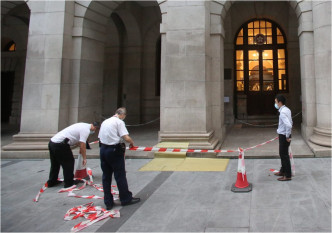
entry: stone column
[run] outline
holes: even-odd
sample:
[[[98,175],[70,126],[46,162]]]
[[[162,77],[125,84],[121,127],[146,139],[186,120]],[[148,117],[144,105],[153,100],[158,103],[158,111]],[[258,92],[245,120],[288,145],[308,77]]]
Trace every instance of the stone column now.
[[[207,58],[212,59],[208,62],[210,69],[208,72],[207,78],[209,86],[210,99],[209,102],[211,107],[211,111],[210,115],[212,120],[212,127],[215,133],[216,138],[222,143],[225,137],[226,132],[225,123],[225,112],[224,97],[225,93],[224,72],[224,43],[225,37],[224,20],[222,17],[222,11],[226,6],[218,2],[210,2],[210,26],[206,28],[210,33],[210,37],[209,42],[207,45]],[[229,9],[229,6],[226,7]]]
[[[302,103],[302,123],[301,128],[303,137],[308,140],[308,139],[313,132],[313,128],[315,127],[316,123],[316,102],[315,98],[316,94],[314,56],[314,40],[312,24],[312,11],[308,11],[302,13],[299,20],[299,26],[298,31],[299,37],[300,53],[301,75],[301,81]]]
[[[66,121],[66,113],[62,112],[65,108],[60,105],[67,101],[66,96],[66,90],[62,84],[62,80],[66,75],[67,70],[63,68],[70,57],[71,52],[71,33],[73,22],[74,3],[70,1],[43,1],[41,2],[29,1],[28,5],[31,11],[29,30],[29,34],[23,94],[22,109],[20,134],[13,136],[15,142],[3,148],[5,150],[47,150],[47,144],[51,136],[58,131],[61,121]]]
[[[212,112],[210,92],[211,90],[209,82],[209,68],[211,60],[207,54],[206,49],[209,44],[209,34],[206,29],[210,27],[210,12],[207,6],[208,2],[202,1],[168,1],[167,17],[160,30],[166,30],[166,34],[162,36],[162,54],[161,93],[161,110],[160,141],[173,141],[189,142],[189,148],[211,149],[215,148],[218,142],[214,135],[215,133],[212,126],[211,112]]]
[[[312,136],[310,137],[310,141],[321,146],[331,147],[331,76],[331,1],[313,1],[313,18],[314,40],[314,56],[316,93],[317,123]]]

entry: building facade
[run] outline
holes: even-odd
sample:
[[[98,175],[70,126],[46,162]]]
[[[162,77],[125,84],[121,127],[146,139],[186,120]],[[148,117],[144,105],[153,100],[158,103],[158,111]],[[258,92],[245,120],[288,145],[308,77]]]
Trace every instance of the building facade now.
[[[54,133],[71,124],[81,121],[89,122],[110,116],[118,106],[126,106],[130,113],[126,120],[129,124],[146,122],[160,117],[159,141],[190,141],[190,148],[211,149],[220,147],[226,135],[226,126],[234,124],[235,120],[264,119],[276,114],[273,108],[275,94],[281,93],[285,95],[293,114],[300,113],[299,121],[303,138],[309,142],[327,148],[331,148],[331,1],[156,1],[2,1],[2,80],[13,80],[6,99],[9,107],[5,112],[9,122],[20,123],[20,133],[14,136],[14,143],[4,147],[4,151],[26,151],[47,150],[47,142]]]

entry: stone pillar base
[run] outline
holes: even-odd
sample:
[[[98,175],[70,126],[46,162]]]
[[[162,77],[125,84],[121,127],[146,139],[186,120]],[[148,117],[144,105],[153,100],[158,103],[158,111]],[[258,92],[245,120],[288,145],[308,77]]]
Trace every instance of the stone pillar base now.
[[[214,131],[211,131],[207,133],[165,133],[159,132],[159,141],[162,142],[189,142],[189,146],[188,149],[203,149],[212,150],[219,149],[221,145],[218,139],[214,136]]]
[[[331,129],[328,129],[316,127],[315,126],[313,134],[310,138],[309,140],[314,143],[321,146],[332,147],[332,141],[331,143],[332,138],[331,135],[332,137]]]
[[[8,145],[2,147],[3,152],[4,151],[48,151],[48,143],[50,139],[50,138],[54,136],[54,134],[33,134],[29,133],[23,134],[25,133],[20,133],[13,136],[13,138],[14,142]]]

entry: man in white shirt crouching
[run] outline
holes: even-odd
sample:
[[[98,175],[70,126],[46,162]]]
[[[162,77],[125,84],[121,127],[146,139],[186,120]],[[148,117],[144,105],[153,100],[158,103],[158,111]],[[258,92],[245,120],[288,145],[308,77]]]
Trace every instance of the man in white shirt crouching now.
[[[86,157],[86,143],[88,138],[90,134],[93,134],[100,124],[97,121],[91,124],[87,123],[77,123],[70,126],[64,129],[51,138],[48,147],[49,148],[51,165],[48,183],[48,187],[52,187],[62,182],[57,180],[59,171],[61,165],[63,169],[64,183],[64,187],[67,188],[73,185],[78,183],[80,181],[73,180],[74,176],[74,168],[75,160],[70,146],[80,145],[80,153],[83,158],[83,166],[85,166],[87,162]]]
[[[105,120],[101,125],[100,131],[98,137],[100,141],[100,152],[101,168],[103,172],[102,179],[103,188],[104,192],[104,201],[107,210],[112,209],[114,204],[113,197],[111,193],[111,189],[112,175],[114,172],[114,177],[116,181],[118,188],[119,192],[119,196],[122,206],[127,205],[134,204],[140,201],[140,198],[135,198],[129,190],[126,176],[125,165],[125,144],[121,142],[123,138],[128,143],[130,148],[134,146],[134,142],[130,137],[125,125],[124,120],[126,116],[126,109],[122,107],[116,110],[115,115]]]

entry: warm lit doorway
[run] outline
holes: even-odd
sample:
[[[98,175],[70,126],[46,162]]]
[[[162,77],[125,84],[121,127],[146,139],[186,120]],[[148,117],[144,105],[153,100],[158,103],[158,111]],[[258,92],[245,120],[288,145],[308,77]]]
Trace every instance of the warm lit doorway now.
[[[240,29],[235,39],[235,50],[236,90],[237,94],[246,95],[247,115],[272,115],[276,113],[273,105],[275,94],[282,92],[288,92],[287,63],[286,39],[282,30],[277,24],[269,20],[263,19],[259,20],[255,19],[244,24]]]

